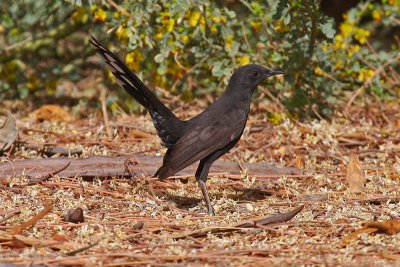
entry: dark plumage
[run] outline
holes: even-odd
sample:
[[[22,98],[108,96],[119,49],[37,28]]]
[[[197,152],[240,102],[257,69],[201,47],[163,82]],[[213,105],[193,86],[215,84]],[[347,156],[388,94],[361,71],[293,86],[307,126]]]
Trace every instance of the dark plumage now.
[[[175,174],[195,162],[200,161],[195,177],[199,184],[209,213],[213,213],[213,211],[206,186],[207,175],[213,162],[234,147],[242,135],[248,116],[252,94],[258,85],[268,77],[279,74],[284,72],[269,69],[259,65],[251,64],[238,68],[230,79],[226,90],[221,97],[200,114],[186,121],[179,120],[149,89],[119,58],[99,43],[96,39],[92,38],[91,43],[103,58],[120,85],[145,108],[149,111],[158,134],[164,146],[168,148],[163,160],[163,164],[154,175],[164,179]]]

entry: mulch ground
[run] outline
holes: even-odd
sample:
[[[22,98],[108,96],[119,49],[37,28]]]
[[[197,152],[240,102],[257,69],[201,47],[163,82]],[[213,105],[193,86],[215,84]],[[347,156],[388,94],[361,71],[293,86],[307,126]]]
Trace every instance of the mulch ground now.
[[[284,117],[280,124],[273,125],[262,110],[253,110],[241,141],[234,149],[222,158],[241,164],[247,162],[269,162],[284,166],[296,166],[304,169],[305,175],[273,177],[248,175],[245,168],[240,176],[218,175],[209,177],[208,186],[216,215],[208,215],[193,176],[186,179],[172,179],[161,182],[147,176],[130,179],[114,177],[101,177],[94,179],[84,179],[78,175],[72,178],[62,179],[56,175],[40,183],[28,186],[21,186],[29,180],[28,176],[7,177],[0,182],[0,261],[17,264],[54,266],[69,265],[129,266],[134,265],[171,266],[202,266],[206,264],[222,266],[255,265],[400,266],[400,229],[398,221],[400,216],[400,116],[398,104],[350,109],[348,117],[336,116],[330,121],[318,120],[299,123]],[[1,156],[0,161],[5,162],[29,158],[46,157],[43,152],[44,145],[80,150],[79,158],[94,155],[123,156],[136,155],[162,155],[165,150],[160,144],[148,116],[118,115],[109,119],[106,124],[100,114],[68,122],[37,121],[28,115],[17,116],[19,138],[12,151]],[[345,180],[351,154],[358,156],[366,182],[362,192],[357,194],[350,191]],[[247,228],[236,226],[243,223],[290,211],[303,204],[303,210],[289,221]],[[66,222],[65,216],[70,209],[82,208],[84,221],[75,223]],[[197,111],[186,110],[177,111],[181,116],[189,117]],[[372,222],[392,223],[381,228],[375,225],[368,227]]]

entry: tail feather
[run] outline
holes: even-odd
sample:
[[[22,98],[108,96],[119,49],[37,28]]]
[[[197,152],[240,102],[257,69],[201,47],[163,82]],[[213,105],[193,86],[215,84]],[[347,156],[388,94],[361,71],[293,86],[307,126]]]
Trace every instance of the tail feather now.
[[[90,42],[96,49],[98,53],[104,60],[106,64],[113,74],[120,86],[138,102],[148,110],[153,120],[154,125],[164,145],[169,148],[173,146],[182,135],[182,131],[184,122],[179,120],[151,91],[126,65],[126,64],[110,51],[106,48],[92,36]]]
[[[140,79],[127,67],[125,63],[121,60],[114,54],[102,45],[93,37],[89,42],[95,47],[99,54],[104,60],[106,64],[111,71],[115,77],[118,83],[133,97],[142,105],[149,110],[153,110],[157,111],[160,115],[165,116],[175,117],[175,115],[160,101]]]

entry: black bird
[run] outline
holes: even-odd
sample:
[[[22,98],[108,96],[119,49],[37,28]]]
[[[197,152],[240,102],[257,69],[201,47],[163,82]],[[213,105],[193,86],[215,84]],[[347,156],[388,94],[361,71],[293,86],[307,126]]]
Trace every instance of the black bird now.
[[[118,83],[138,102],[149,111],[155,127],[163,145],[168,148],[163,159],[163,164],[157,171],[154,176],[158,176],[162,180],[176,173],[194,163],[200,161],[195,175],[200,187],[209,213],[214,213],[207,190],[206,182],[209,170],[214,161],[232,149],[239,140],[245,127],[249,112],[252,94],[258,85],[263,82],[266,78],[283,73],[282,71],[272,70],[259,65],[251,64],[240,67],[235,71],[230,79],[226,90],[221,97],[200,114],[186,121],[179,120],[123,62],[116,56],[92,37],[90,42],[96,49],[114,75]]]

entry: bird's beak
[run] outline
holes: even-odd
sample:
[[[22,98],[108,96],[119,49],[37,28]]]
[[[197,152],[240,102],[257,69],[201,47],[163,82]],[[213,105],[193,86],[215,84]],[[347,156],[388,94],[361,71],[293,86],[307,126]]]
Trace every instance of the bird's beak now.
[[[270,68],[269,73],[268,77],[269,76],[273,76],[281,74],[284,74],[284,72],[280,70],[271,70]]]

